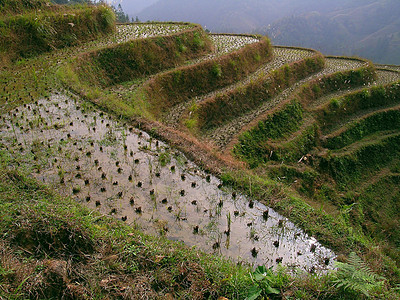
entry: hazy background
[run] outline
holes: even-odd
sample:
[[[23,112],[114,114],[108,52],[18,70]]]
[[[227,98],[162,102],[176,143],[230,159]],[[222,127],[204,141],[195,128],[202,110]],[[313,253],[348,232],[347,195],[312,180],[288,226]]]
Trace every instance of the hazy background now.
[[[274,44],[309,47],[319,50],[325,54],[359,56],[368,58],[378,63],[393,64],[400,64],[400,0],[121,0],[113,3],[121,3],[123,10],[131,17],[138,17],[140,21],[156,20],[161,21],[187,21],[199,23],[212,32],[255,33],[265,34],[269,36]]]

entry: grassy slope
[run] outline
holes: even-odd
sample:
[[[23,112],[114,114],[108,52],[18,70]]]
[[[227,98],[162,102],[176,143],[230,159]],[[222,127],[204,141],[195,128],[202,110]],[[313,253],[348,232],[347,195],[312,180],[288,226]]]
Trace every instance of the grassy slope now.
[[[316,52],[314,56],[285,66],[269,74],[262,76],[248,85],[229,92],[225,94],[216,96],[208,99],[201,104],[196,112],[199,128],[204,131],[222,124],[227,121],[232,119],[247,111],[255,108],[265,101],[267,101],[287,87],[291,85],[295,82],[309,75],[322,69],[324,65],[323,56]]]
[[[214,59],[201,62],[197,64],[176,69],[166,73],[156,76],[147,82],[143,88],[145,92],[147,100],[152,104],[152,110],[155,115],[161,115],[169,108],[177,104],[181,103],[197,96],[203,95],[219,88],[224,87],[244,78],[255,70],[264,63],[270,60],[272,55],[272,48],[269,40],[264,36],[258,43],[254,43],[246,46],[241,49]]]
[[[196,58],[211,51],[212,47],[211,43],[201,26],[186,24],[189,29],[167,36],[134,40],[84,53],[75,57],[59,71],[59,76],[64,84],[82,96],[94,102],[102,107],[128,119],[139,116],[150,118],[154,118],[150,112],[150,107],[143,92],[139,91],[126,102],[120,100],[116,95],[104,88],[109,88],[120,82],[142,80],[153,74],[181,65],[188,60]]]
[[[110,297],[117,297],[124,293],[134,293],[130,287],[142,282],[144,288],[150,292],[171,293],[182,297],[193,298],[196,293],[210,293],[205,295],[225,295],[231,297],[243,297],[247,292],[250,282],[246,269],[240,269],[218,259],[214,260],[165,241],[159,242],[124,227],[118,222],[94,215],[70,202],[65,206],[65,199],[61,199],[24,175],[18,174],[2,166],[0,173],[2,178],[0,189],[2,196],[1,230],[8,233],[3,235],[0,271],[1,288],[0,296],[11,298],[18,298],[19,293],[35,295],[56,295],[60,290],[71,294],[104,297],[108,293]],[[346,212],[338,219],[305,205],[302,199],[290,196],[290,192],[270,180],[245,172],[225,176],[225,181],[244,189],[256,198],[263,200],[268,199],[269,203],[284,212],[317,236],[323,238],[332,238],[324,241],[328,245],[336,239],[336,246],[346,245],[346,252],[359,249],[371,256],[370,261],[377,261],[376,270],[387,268],[385,275],[393,279],[393,263],[380,253],[379,249],[368,252],[367,248],[377,244],[367,240],[360,232],[352,232],[349,220],[353,215]],[[273,285],[289,296],[304,298],[315,298],[338,299],[343,297],[354,298],[354,294],[344,292],[340,289],[335,289],[330,278],[297,277],[293,279],[287,275],[275,274]],[[60,261],[55,266],[64,265],[63,261],[71,261],[71,271],[66,277],[55,274],[57,288],[53,289],[48,281],[54,280],[54,259]],[[61,242],[66,234],[76,237],[76,241],[67,253],[62,251],[66,245]],[[87,285],[82,288],[74,283],[87,280]],[[21,220],[22,227],[16,229],[14,220]],[[25,236],[28,243],[24,244],[20,238],[12,239],[16,236]],[[132,261],[145,267],[137,274],[136,265]],[[37,228],[36,233],[41,233],[33,238],[31,227]],[[189,260],[195,264],[187,267],[183,262]],[[83,268],[87,273],[76,273],[77,268]],[[197,284],[208,289],[199,291]],[[20,211],[26,212],[27,218],[21,216]],[[48,261],[42,258],[46,255],[52,258]],[[53,244],[55,236],[59,242]],[[193,277],[201,278],[199,283]],[[35,82],[34,77],[27,82]],[[89,256],[81,258],[82,253]],[[26,67],[31,67],[29,60]],[[32,199],[28,204],[26,198]],[[137,239],[143,242],[137,244]],[[168,278],[162,278],[165,273]],[[170,252],[163,252],[172,248]],[[117,277],[117,281],[110,280]]]
[[[182,244],[169,241],[163,238],[147,236],[120,221],[108,216],[101,215],[82,207],[73,200],[63,198],[23,173],[6,166],[7,152],[1,149],[0,184],[0,235],[0,297],[7,299],[17,299],[30,298],[51,299],[63,297],[75,299],[89,298],[104,299],[135,299],[140,296],[152,299],[168,297],[172,296],[179,299],[215,299],[222,296],[232,299],[242,299],[252,294],[251,289],[254,284],[249,267],[235,264],[220,257],[202,253],[193,248],[187,248]],[[320,276],[301,273],[297,276],[290,275],[282,268],[270,274],[269,285],[279,290],[282,295],[303,299],[353,299],[361,295],[336,288],[333,281],[338,278],[331,274]],[[395,300],[394,295],[384,288],[371,293]]]
[[[31,57],[47,51],[80,44],[100,36],[111,32],[115,30],[115,17],[110,8],[103,6],[61,7],[60,6],[48,7],[44,5],[45,9],[32,9],[25,10],[23,14],[13,15],[3,15],[0,19],[0,30],[2,37],[0,44],[0,56],[3,62],[23,58]],[[18,11],[25,7],[20,7],[15,9]]]
[[[314,226],[318,224],[316,233],[327,237],[333,248],[340,247],[347,244],[349,248],[360,247],[371,256],[384,258],[389,265],[392,280],[397,283],[399,279],[398,263],[399,264],[398,236],[396,232],[386,237],[387,228],[393,228],[398,220],[397,209],[393,203],[396,191],[395,177],[386,176],[384,170],[395,163],[398,156],[398,141],[397,110],[385,108],[398,104],[398,82],[350,93],[338,99],[334,99],[313,111],[308,111],[307,105],[318,99],[322,95],[336,89],[340,84],[348,83],[349,77],[356,85],[373,79],[369,70],[365,72],[339,73],[318,80],[303,87],[300,93],[293,95],[292,103],[283,106],[255,128],[243,134],[234,150],[237,155],[254,167],[261,165],[256,171],[262,177],[269,174],[276,178],[284,178],[285,182],[294,186],[311,204],[325,206],[338,221],[342,220],[343,229],[355,228],[354,232],[346,234],[347,241],[341,240],[340,225],[332,221],[324,222],[308,217],[301,216],[298,212],[293,214],[293,219],[313,220],[311,224],[304,225],[316,234]],[[330,127],[339,126],[356,115],[346,129],[341,129],[327,137],[321,137],[321,128],[326,131]],[[375,251],[368,251],[368,237],[379,238],[379,248]],[[285,211],[288,204],[286,197],[275,201],[284,203],[276,205]],[[379,184],[385,185],[385,191],[394,191],[384,196]],[[342,149],[326,153],[323,146],[333,149]],[[340,234],[335,238],[335,230],[328,229],[332,224]],[[245,184],[239,182],[239,186],[248,189]],[[357,188],[361,183],[365,183],[363,189]],[[322,228],[327,228],[329,232],[325,235]],[[379,199],[372,205],[372,197]],[[275,165],[274,161],[282,162],[280,166]],[[379,110],[375,114],[370,110]]]

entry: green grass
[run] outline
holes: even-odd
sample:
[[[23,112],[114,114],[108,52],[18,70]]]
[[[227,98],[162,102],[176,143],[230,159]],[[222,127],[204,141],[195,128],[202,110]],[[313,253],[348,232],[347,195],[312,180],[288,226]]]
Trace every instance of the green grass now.
[[[169,241],[161,237],[150,237],[118,220],[94,212],[82,207],[74,201],[67,198],[63,198],[20,171],[19,172],[2,164],[0,168],[0,245],[0,296],[10,299],[34,298],[49,299],[67,295],[71,297],[86,297],[100,299],[112,299],[137,295],[153,298],[169,295],[179,299],[209,298],[214,299],[222,296],[232,299],[243,299],[254,292],[252,288],[256,282],[249,267],[233,263],[220,257],[202,253],[194,248],[187,248],[183,244]],[[318,277],[301,273],[292,276],[283,267],[269,273],[269,285],[281,294],[308,295],[308,299],[351,299],[353,292],[334,288],[335,272]],[[386,295],[394,300],[395,294],[387,290],[387,285],[375,295]],[[253,197],[257,192],[259,183],[255,181]],[[262,291],[269,292],[261,285]]]
[[[264,63],[270,60],[272,56],[272,48],[269,39],[262,37],[259,42],[247,45],[238,50],[212,59],[203,61],[199,63],[182,67],[163,73],[159,74],[147,82],[143,87],[147,101],[151,103],[152,107],[152,112],[159,117],[165,113],[173,106],[195,98],[197,96],[204,95],[219,88],[225,87],[233,83],[246,77]],[[260,57],[260,59],[255,58]]]
[[[315,53],[312,57],[307,58],[282,67],[260,77],[246,85],[227,92],[223,94],[218,94],[207,99],[199,105],[196,115],[198,119],[198,125],[200,130],[206,132],[206,131],[219,126],[241,115],[246,112],[256,108],[264,102],[268,101],[285,89],[299,80],[304,78],[324,68],[324,59],[319,53]]]
[[[235,145],[233,152],[252,167],[256,167],[260,163],[268,161],[271,157],[271,151],[273,151],[266,142],[272,141],[283,137],[297,130],[300,126],[303,119],[303,109],[301,104],[294,100],[283,107],[264,121],[260,121],[258,125],[252,129],[244,133],[239,137],[239,141],[237,145]]]
[[[0,24],[0,30],[2,37],[0,41],[0,54],[4,59],[13,60],[30,57],[56,49],[80,44],[112,32],[115,30],[115,17],[110,7],[104,6],[82,6],[56,11],[43,11],[39,10],[19,15],[13,15],[2,18]]]
[[[305,274],[292,275],[282,267],[257,280],[250,267],[234,263],[164,239],[146,236],[138,230],[110,217],[97,214],[39,184],[28,175],[40,169],[40,156],[32,169],[13,168],[18,161],[9,161],[7,152],[2,149],[0,155],[0,298],[11,299],[39,298],[44,299],[67,297],[98,299],[131,298],[136,295],[152,298],[170,295],[178,299],[217,298],[241,299],[259,293],[274,298],[269,288],[277,289],[282,297],[290,299],[353,299],[362,297],[363,286],[348,285],[347,290],[334,282],[351,283],[350,278],[333,272],[320,276]],[[337,251],[341,259],[354,250],[373,270],[388,279],[377,290],[366,291],[377,299],[398,299],[399,295],[393,287],[399,283],[398,191],[400,166],[398,162],[399,142],[397,131],[397,110],[387,110],[365,116],[328,138],[329,147],[336,151],[326,152],[319,139],[319,126],[328,127],[358,115],[360,111],[371,111],[398,103],[398,83],[357,92],[334,100],[317,113],[318,124],[306,124],[312,112],[307,110],[307,104],[329,93],[365,84],[374,79],[374,69],[371,64],[365,67],[334,74],[314,80],[249,133],[254,147],[259,149],[248,158],[257,168],[253,170],[228,171],[221,176],[223,181],[279,211],[327,246]],[[113,21],[105,8],[78,7],[74,17],[69,8],[47,6],[41,1],[0,1],[2,43],[4,51],[11,44],[18,56],[2,57],[0,100],[2,114],[21,104],[28,104],[66,85],[85,98],[117,116],[135,122],[138,115],[149,121],[163,109],[154,110],[162,97],[149,102],[150,91],[142,90],[126,93],[127,97],[119,97],[114,84],[129,81],[124,87],[144,82],[140,74],[154,74],[187,61],[192,53],[200,57],[209,46],[201,30],[154,38],[109,46],[95,42],[79,47],[76,42],[87,38],[78,36],[83,27],[90,29],[89,40],[103,34],[100,27],[111,28]],[[263,45],[250,45],[219,60],[213,60],[198,72],[186,73],[186,66],[156,76],[161,86],[166,87],[168,103],[187,101],[188,95],[198,95],[232,83],[269,59],[270,44],[265,37]],[[259,97],[255,89],[242,88],[235,94],[222,95],[216,110],[209,115],[206,108],[196,104],[189,108],[196,117],[185,124],[191,130],[216,126],[236,117],[249,108],[244,103],[249,100],[252,109],[271,96]],[[279,91],[295,81],[323,68],[323,59],[318,55],[301,63],[285,66],[271,75],[272,84],[267,89],[275,88]],[[307,162],[296,163],[305,152],[313,154]],[[157,55],[167,49],[172,60]],[[168,161],[169,157],[160,157],[160,164]],[[288,186],[297,186],[301,196]],[[80,186],[74,186],[74,193],[80,193]],[[280,184],[270,177],[283,179]],[[302,132],[296,137],[292,137],[300,128]],[[130,68],[121,68],[127,61]],[[68,12],[66,16],[60,17],[60,12]],[[209,117],[212,123],[203,123]],[[139,47],[153,50],[147,52]]]
[[[142,39],[137,39],[84,53],[73,58],[66,64],[58,70],[58,76],[64,85],[87,99],[99,105],[104,109],[127,119],[131,119],[138,116],[152,119],[151,106],[146,93],[141,88],[129,92],[123,100],[111,89],[116,83],[128,82],[137,80],[142,81],[152,74],[157,73],[184,63],[189,59],[196,58],[207,53],[211,50],[211,43],[200,26],[187,26],[188,28],[172,35]],[[179,56],[175,56],[176,51],[184,44],[186,51]],[[201,38],[204,43],[198,43]]]
[[[397,104],[399,103],[400,84],[397,82],[386,85],[374,87],[351,93],[337,99],[334,99],[316,112],[316,117],[318,121],[324,128],[328,129],[344,119],[363,111],[371,109],[384,108],[387,106]]]
[[[385,131],[396,130],[400,129],[400,111],[396,109],[394,110],[387,110],[371,114],[360,120],[358,120],[349,124],[342,130],[336,134],[327,138],[324,144],[326,148],[333,149],[340,149],[349,145],[363,138],[373,134],[380,131]]]

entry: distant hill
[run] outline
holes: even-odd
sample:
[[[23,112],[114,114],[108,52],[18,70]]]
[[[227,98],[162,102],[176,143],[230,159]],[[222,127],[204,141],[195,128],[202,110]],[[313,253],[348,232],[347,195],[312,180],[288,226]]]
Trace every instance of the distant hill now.
[[[301,15],[283,18],[275,22],[268,28],[258,29],[258,31],[271,36],[275,43],[286,45],[294,45],[312,47],[317,49],[325,53],[344,55],[355,55],[365,57],[379,63],[396,64],[400,64],[400,18],[400,2],[392,0],[390,1],[378,1],[358,7],[335,11],[325,14],[315,12]]]
[[[214,32],[247,32],[268,34],[275,44],[294,45],[314,48],[328,54],[339,55],[354,55],[366,57],[380,63],[400,64],[400,22],[398,17],[400,13],[400,1],[394,0],[347,0],[329,1],[307,0],[302,1],[292,0],[245,0],[241,1],[223,0],[195,0],[191,1],[181,0],[160,0],[142,10],[138,15],[141,21],[151,20],[168,21],[191,21],[199,23]],[[123,7],[127,13],[132,15],[128,8]]]

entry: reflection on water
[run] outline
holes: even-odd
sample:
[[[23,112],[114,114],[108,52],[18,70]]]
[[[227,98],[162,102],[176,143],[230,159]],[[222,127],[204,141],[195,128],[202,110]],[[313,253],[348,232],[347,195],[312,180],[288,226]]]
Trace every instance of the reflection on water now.
[[[62,194],[70,196],[103,214],[111,214],[129,224],[140,226],[145,232],[157,235],[164,235],[172,240],[182,241],[189,246],[196,246],[204,251],[219,253],[235,259],[269,267],[281,263],[288,266],[298,266],[310,271],[331,268],[335,254],[330,250],[321,246],[314,238],[308,236],[285,218],[257,201],[253,201],[223,186],[218,178],[208,174],[186,159],[184,155],[172,149],[162,142],[151,138],[148,134],[127,126],[87,104],[59,94],[54,94],[48,99],[41,99],[36,103],[15,109],[1,118],[1,146],[20,167],[30,168],[35,177],[54,188]]]

